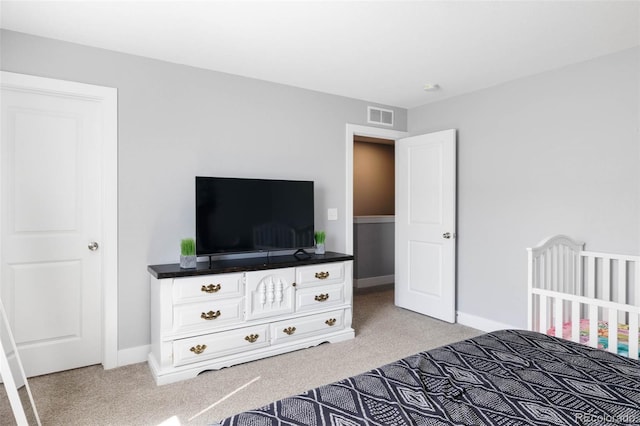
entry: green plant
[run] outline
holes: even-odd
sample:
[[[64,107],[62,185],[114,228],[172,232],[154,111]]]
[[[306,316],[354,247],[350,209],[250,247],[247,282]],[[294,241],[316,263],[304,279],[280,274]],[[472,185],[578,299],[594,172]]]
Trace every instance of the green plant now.
[[[193,238],[185,238],[181,240],[181,255],[186,256],[192,256],[196,254],[195,241]]]
[[[325,240],[325,236],[326,236],[324,231],[316,231],[314,234],[314,239],[315,237],[316,244],[324,244]]]

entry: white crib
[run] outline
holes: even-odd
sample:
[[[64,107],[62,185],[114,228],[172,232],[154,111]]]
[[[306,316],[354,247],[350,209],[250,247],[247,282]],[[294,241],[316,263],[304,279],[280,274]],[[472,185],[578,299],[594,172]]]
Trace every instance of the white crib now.
[[[528,329],[582,343],[592,347],[597,347],[635,359],[639,359],[640,277],[640,256],[619,255],[584,251],[584,243],[575,241],[563,234],[543,240],[538,246],[528,249]]]

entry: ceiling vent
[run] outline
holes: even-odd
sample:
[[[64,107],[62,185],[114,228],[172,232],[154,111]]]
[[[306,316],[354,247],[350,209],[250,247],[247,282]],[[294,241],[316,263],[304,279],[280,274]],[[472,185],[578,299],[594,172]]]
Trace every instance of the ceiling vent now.
[[[367,107],[368,119],[368,123],[373,124],[378,124],[388,126],[393,126],[394,120],[394,111],[392,110],[384,109],[370,106]]]

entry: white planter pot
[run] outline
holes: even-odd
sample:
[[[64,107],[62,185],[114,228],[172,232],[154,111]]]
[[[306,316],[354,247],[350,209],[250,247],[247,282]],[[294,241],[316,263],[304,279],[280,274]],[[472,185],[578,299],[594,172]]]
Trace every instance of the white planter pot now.
[[[192,269],[196,268],[197,264],[197,256],[193,255],[189,256],[180,255],[180,267],[183,269]]]
[[[325,254],[325,244],[323,243],[318,243],[320,244],[316,244],[315,253],[316,254]]]

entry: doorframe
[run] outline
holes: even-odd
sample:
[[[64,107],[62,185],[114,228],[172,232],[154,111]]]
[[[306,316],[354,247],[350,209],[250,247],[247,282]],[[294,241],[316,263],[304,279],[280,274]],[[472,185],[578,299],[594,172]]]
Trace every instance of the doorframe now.
[[[42,93],[53,92],[67,96],[102,103],[102,115],[103,137],[101,148],[102,191],[101,198],[102,224],[101,249],[102,253],[101,276],[102,366],[106,369],[118,367],[118,177],[117,173],[118,157],[118,132],[117,89],[113,88],[44,77],[0,71],[0,84],[4,87],[16,90]]]
[[[345,254],[354,255],[353,226],[353,194],[354,154],[354,136],[363,136],[394,140],[400,139],[409,136],[409,132],[346,123],[346,136],[345,140],[346,154],[346,181],[345,222]]]

